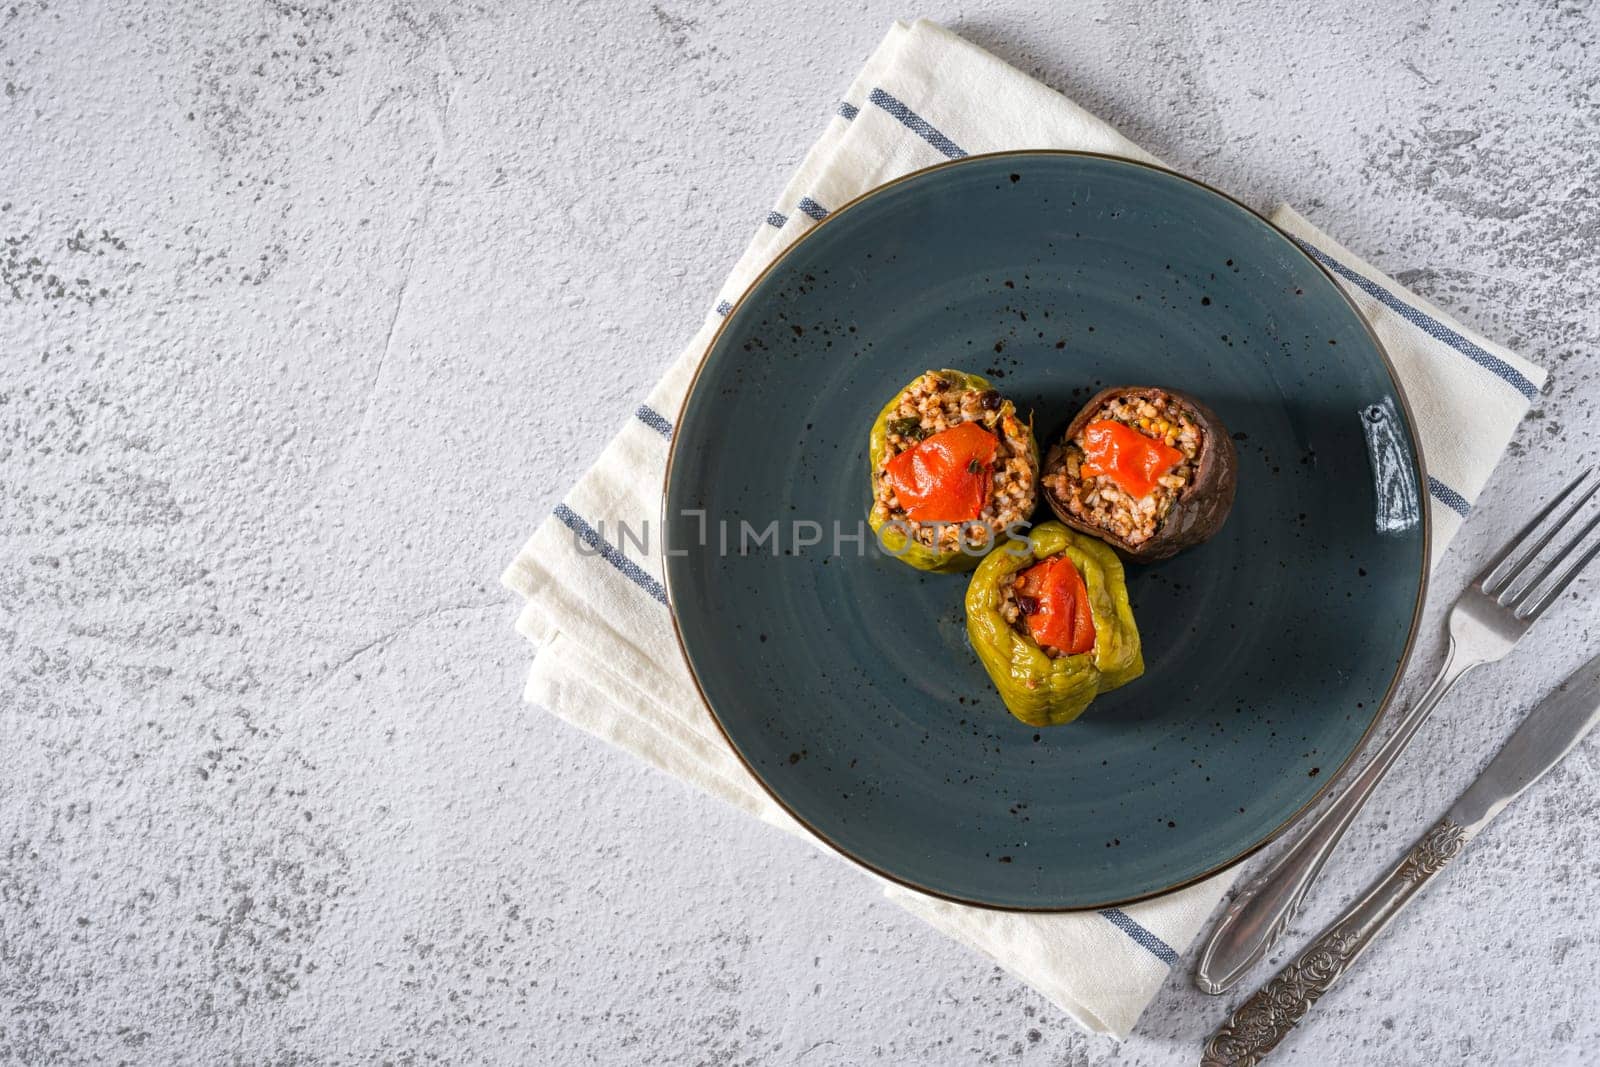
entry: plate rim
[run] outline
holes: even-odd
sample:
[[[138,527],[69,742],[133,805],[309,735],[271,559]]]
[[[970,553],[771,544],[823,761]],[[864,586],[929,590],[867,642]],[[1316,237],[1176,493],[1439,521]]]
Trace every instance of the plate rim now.
[[[948,902],[994,911],[1039,914],[1093,913],[1157,898],[1194,886],[1241,864],[1282,838],[1330,795],[1333,786],[1370,747],[1378,726],[1388,714],[1415,651],[1428,591],[1432,554],[1433,518],[1425,497],[1421,510],[1420,576],[1405,643],[1388,685],[1369,722],[1350,753],[1305,802],[1257,842],[1204,871],[1158,889],[1101,902],[1073,905],[999,904],[922,885],[859,856],[832,839],[780,796],[744,755],[706,693],[686,643],[679,620],[670,566],[663,560],[662,581],[675,643],[699,698],[731,752],[767,796],[819,842],[850,863],[899,886]],[[977,153],[910,171],[849,199],[781,250],[741,291],[707,343],[676,412],[675,431],[699,389],[709,358],[737,313],[753,292],[817,232],[858,205],[902,184],[936,172],[1004,158],[1059,157],[1096,160],[1143,169],[1196,186],[1228,202],[1265,225],[1326,279],[1366,332],[1386,371],[1405,418],[1406,437],[1414,457],[1419,489],[1429,483],[1425,460],[1415,429],[1415,413],[1388,350],[1365,315],[1327,267],[1305,249],[1298,240],[1264,214],[1214,185],[1159,164],[1108,153],[1083,150],[1038,148]],[[681,435],[673,432],[662,482],[661,515],[664,529]]]

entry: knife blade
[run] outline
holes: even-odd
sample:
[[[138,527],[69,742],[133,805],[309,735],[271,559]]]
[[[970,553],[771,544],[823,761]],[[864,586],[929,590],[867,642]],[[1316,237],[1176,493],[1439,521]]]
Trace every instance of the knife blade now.
[[[1290,1031],[1429,880],[1439,872],[1511,802],[1557,764],[1600,722],[1600,658],[1599,654],[1580,667],[1534,707],[1493,758],[1438,822],[1417,841],[1397,864],[1309,944],[1287,967],[1237,1008],[1204,1046],[1202,1067],[1245,1067],[1259,1063]]]
[[[1558,763],[1600,722],[1600,656],[1596,656],[1573,673],[1545,698],[1529,714],[1473,783],[1465,790],[1446,815],[1463,828],[1468,839],[1477,835],[1499,812]]]

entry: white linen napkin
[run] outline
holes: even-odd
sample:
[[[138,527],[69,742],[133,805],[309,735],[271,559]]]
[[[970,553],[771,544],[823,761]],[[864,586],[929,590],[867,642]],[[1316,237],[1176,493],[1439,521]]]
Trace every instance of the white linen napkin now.
[[[809,836],[768,797],[727,747],[694,688],[674,639],[661,578],[660,544],[619,546],[602,534],[623,520],[636,530],[659,517],[664,466],[674,418],[722,315],[775,255],[837,206],[897,176],[961,155],[1026,147],[1091,150],[1154,162],[1151,156],[1072,102],[933,23],[896,24],[869,60],[726,282],[698,332],[631,419],[516,557],[502,580],[526,599],[517,627],[537,648],[525,699],[790,833]],[[1346,251],[1285,206],[1271,216],[1337,277],[1382,338],[1412,404],[1428,471],[1435,561],[1456,532],[1546,375],[1541,369],[1467,330]],[[886,895],[943,932],[989,957],[1052,1000],[1087,1030],[1124,1038],[1230,885],[1232,871],[1164,897],[1102,912],[1038,915],[970,908],[882,882]]]

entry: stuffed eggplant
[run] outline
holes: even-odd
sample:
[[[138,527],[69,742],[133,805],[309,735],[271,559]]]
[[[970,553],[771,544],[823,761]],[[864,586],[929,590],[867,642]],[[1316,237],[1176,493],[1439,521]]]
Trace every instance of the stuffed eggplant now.
[[[1063,724],[1076,719],[1097,695],[1136,679],[1144,670],[1140,639],[1131,611],[1121,561],[1106,545],[1054,521],[1035,526],[1026,540],[1013,540],[984,558],[971,579],[965,601],[968,637],[1010,713],[1032,726]]]
[[[886,551],[918,569],[936,571],[970,571],[1007,531],[1028,520],[1036,507],[1039,457],[1031,425],[1018,417],[1013,403],[996,392],[983,377],[950,369],[922,373],[885,405],[870,430],[869,457],[873,499],[868,522]]]
[[[1223,525],[1233,502],[1237,480],[1237,460],[1232,438],[1216,415],[1192,397],[1174,391],[1150,387],[1118,387],[1102,391],[1090,400],[1050,451],[1041,480],[1049,507],[1064,523],[1106,541],[1131,561],[1145,562],[1163,559],[1212,537]]]

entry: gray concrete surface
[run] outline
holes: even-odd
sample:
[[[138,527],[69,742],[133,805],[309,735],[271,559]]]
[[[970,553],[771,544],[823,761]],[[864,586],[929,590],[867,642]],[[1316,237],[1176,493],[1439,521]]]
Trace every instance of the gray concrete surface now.
[[[527,657],[497,573],[689,334],[720,278],[891,18],[918,13],[882,4],[602,3],[10,0],[0,15],[0,1061],[21,1063],[1190,1063],[1223,1009],[1175,973],[1125,1046],[1082,1035],[1036,994],[882,902],[854,870],[722,808],[518,702]],[[1159,155],[1262,206],[1281,198],[1425,295],[1553,369],[1554,377],[1436,583],[1448,594],[1526,504],[1597,448],[1589,439],[1600,334],[1600,68],[1592,3],[1351,4],[1343,16],[1264,0],[1072,5],[971,0],[925,11],[1110,118]],[[1596,1060],[1598,747],[1591,742],[1475,845],[1286,1048],[1285,1063],[1577,1063]],[[1299,942],[1449,801],[1527,701],[1596,646],[1593,580],[1538,632],[1538,646],[1473,680],[1429,728],[1368,813],[1289,942]],[[1410,687],[1439,656],[1432,623]]]

